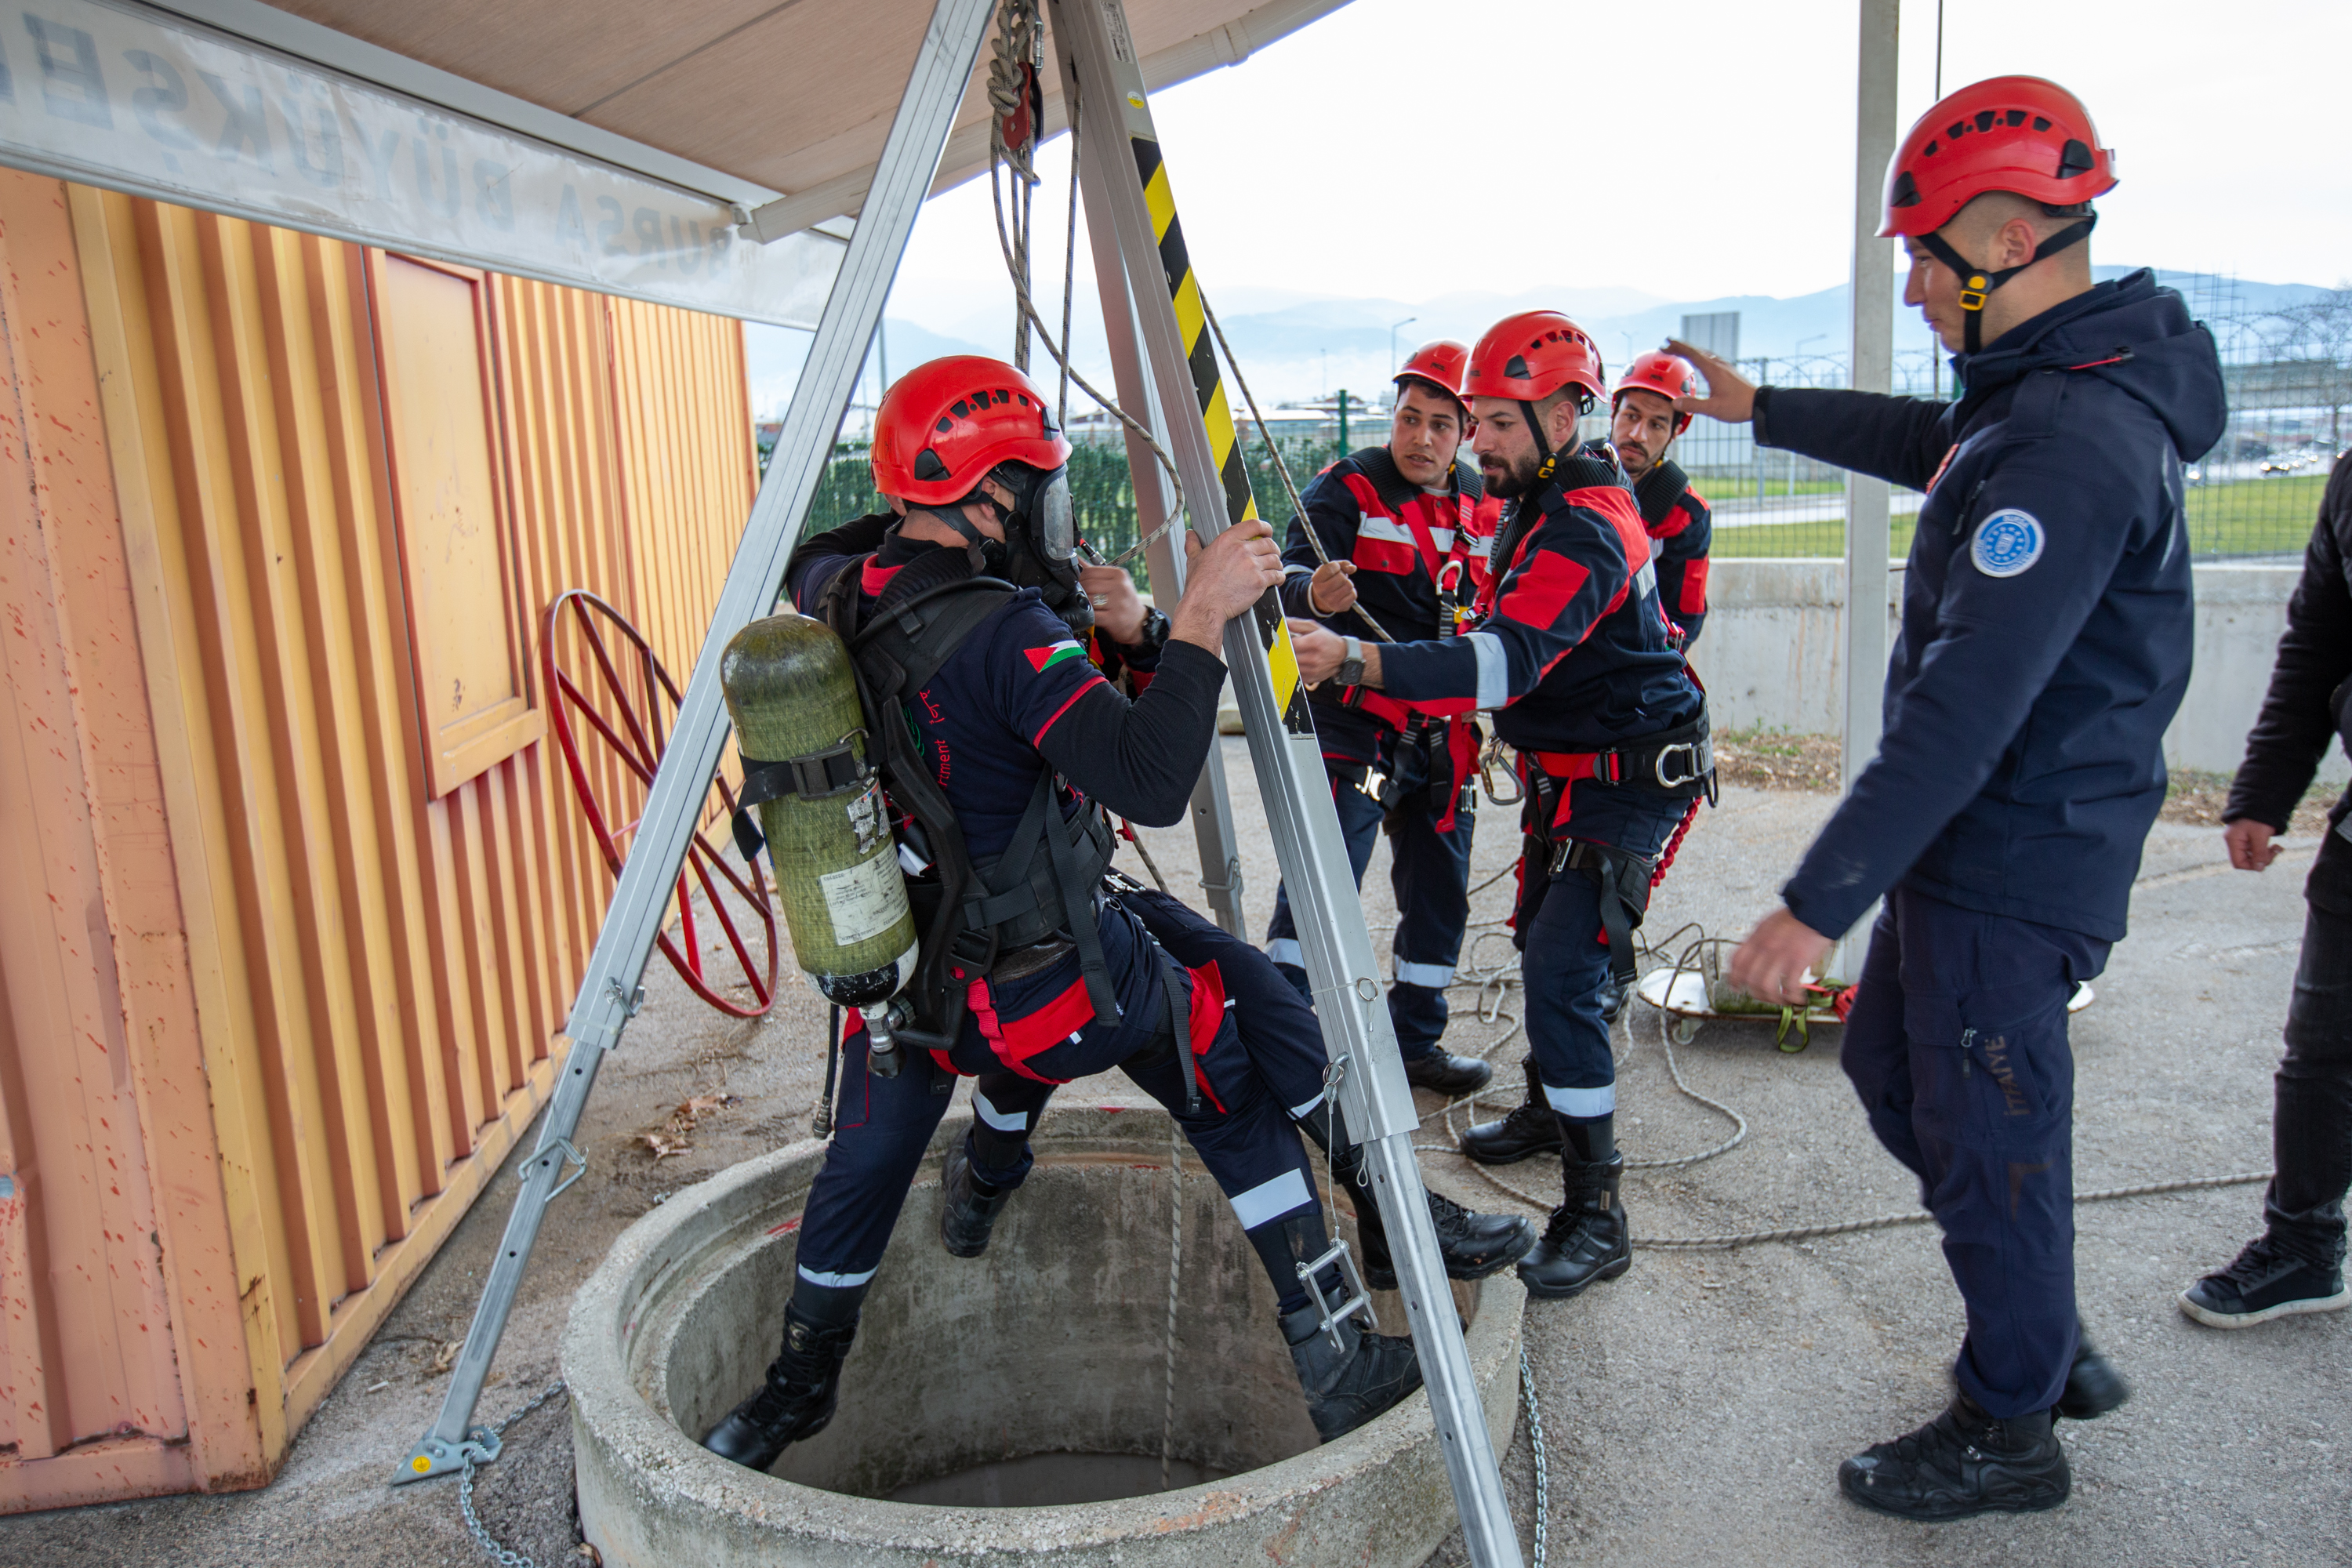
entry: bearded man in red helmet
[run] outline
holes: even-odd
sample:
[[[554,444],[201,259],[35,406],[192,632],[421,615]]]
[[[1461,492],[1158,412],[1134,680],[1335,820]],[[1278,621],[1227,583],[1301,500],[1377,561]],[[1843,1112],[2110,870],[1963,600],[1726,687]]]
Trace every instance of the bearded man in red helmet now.
[[[1604,394],[1604,371],[1592,340],[1563,314],[1535,310],[1497,322],[1473,349],[1464,387],[1477,424],[1475,443],[1486,491],[1509,502],[1491,553],[1492,571],[1460,636],[1405,643],[1366,643],[1307,620],[1291,623],[1303,677],[1360,688],[1443,718],[1490,710],[1498,734],[1518,752],[1527,796],[1515,938],[1523,952],[1529,1101],[1504,1121],[1473,1131],[1489,1161],[1559,1149],[1564,1170],[1564,1199],[1517,1272],[1532,1295],[1566,1298],[1627,1270],[1630,1247],[1613,1131],[1614,1078],[1607,1008],[1633,974],[1633,938],[1671,836],[1714,784],[1705,707],[1660,605],[1650,540],[1617,463],[1605,447],[1580,447],[1577,423]]]
[[[1638,510],[1656,547],[1655,561],[1661,601],[1668,618],[1682,631],[1685,651],[1696,643],[1707,611],[1706,588],[1711,536],[1711,510],[1680,468],[1667,455],[1670,446],[1689,426],[1694,416],[1678,408],[1677,400],[1697,396],[1701,387],[1692,362],[1670,352],[1652,351],[1635,358],[1612,388],[1610,443],[1633,486]]]
[[[1460,390],[1469,348],[1441,340],[1417,348],[1394,380],[1396,395],[1388,442],[1341,457],[1306,488],[1286,539],[1284,608],[1348,637],[1421,641],[1455,637],[1486,583],[1493,527],[1479,507],[1486,495],[1475,464],[1456,459],[1472,425]],[[1486,1063],[1444,1051],[1447,1001],[1466,925],[1468,866],[1474,828],[1472,782],[1479,737],[1472,718],[1438,719],[1361,685],[1326,682],[1309,691],[1318,736],[1352,869],[1360,885],[1380,833],[1391,840],[1391,881],[1399,912],[1388,1005],[1410,1083],[1452,1099],[1485,1088],[1492,1074]],[[1278,888],[1265,950],[1305,998],[1309,988],[1286,891]]]
[[[2227,405],[2212,339],[2147,270],[2095,285],[2087,247],[2095,199],[2116,187],[2112,156],[2074,95],[2038,78],[2005,76],[1950,94],[1912,127],[1888,167],[1881,237],[1901,237],[1913,264],[1906,294],[1952,351],[1960,396],[1951,404],[1858,392],[1751,386],[1724,362],[1688,350],[1710,387],[1689,409],[1753,425],[1757,445],[1783,447],[1925,491],[1906,575],[1901,630],[1888,667],[1883,740],[1873,760],[1731,964],[1733,980],[1766,1001],[1795,1003],[1832,942],[1884,895],[1841,1055],[1880,1142],[1918,1176],[1967,1312],[1950,1407],[1921,1429],[1844,1461],[1840,1487],[1854,1501],[1917,1520],[2057,1506],[2072,1483],[2053,1419],[2096,1416],[2129,1395],[2121,1376],[2083,1340],[2074,1284],[2069,1000],[2122,936],[2144,837],[2166,795],[2161,738],[2188,685],[2193,620],[2182,471],[2221,437]]]

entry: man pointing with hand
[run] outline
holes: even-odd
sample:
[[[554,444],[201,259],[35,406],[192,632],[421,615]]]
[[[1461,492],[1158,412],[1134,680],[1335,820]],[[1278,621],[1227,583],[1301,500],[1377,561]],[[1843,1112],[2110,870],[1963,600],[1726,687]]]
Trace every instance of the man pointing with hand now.
[[[2085,110],[2055,83],[2008,76],[1950,94],[1912,128],[1889,166],[1882,237],[1902,237],[1912,263],[1906,295],[1953,352],[1961,394],[1951,405],[1858,392],[1751,387],[1721,361],[1685,347],[1710,388],[1689,410],[1754,426],[1756,440],[1923,490],[1876,754],[1732,963],[1733,981],[1765,1001],[1794,1003],[1832,942],[1884,895],[1842,1056],[1879,1141],[1918,1176],[1967,1311],[1951,1406],[1925,1427],[1844,1461],[1839,1482],[1854,1501],[1918,1520],[2057,1506],[2071,1486],[2053,1418],[2095,1416],[2128,1396],[2121,1378],[2083,1342],[2074,1297],[2068,1000],[2121,937],[2143,840],[2166,793],[2160,740],[2189,680],[2192,604],[2181,469],[2221,435],[2225,395],[2211,338],[2146,270],[2095,286],[2088,254],[2093,201],[2117,183]]]

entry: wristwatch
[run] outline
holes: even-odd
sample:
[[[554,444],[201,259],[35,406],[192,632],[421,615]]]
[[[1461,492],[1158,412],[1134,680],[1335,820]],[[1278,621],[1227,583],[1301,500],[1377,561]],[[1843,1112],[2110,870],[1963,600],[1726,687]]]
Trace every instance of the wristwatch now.
[[[1171,623],[1168,615],[1155,606],[1148,606],[1137,640],[1129,646],[1140,652],[1158,653],[1169,639]]]
[[[1360,638],[1347,636],[1343,640],[1345,655],[1334,678],[1341,686],[1353,687],[1360,685],[1364,675],[1363,647]]]

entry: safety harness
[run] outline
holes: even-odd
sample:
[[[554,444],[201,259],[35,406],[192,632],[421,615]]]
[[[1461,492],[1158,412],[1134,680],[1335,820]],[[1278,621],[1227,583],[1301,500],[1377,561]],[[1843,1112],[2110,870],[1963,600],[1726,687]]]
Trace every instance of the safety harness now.
[[[1357,785],[1381,805],[1386,825],[1393,831],[1398,809],[1422,794],[1437,833],[1452,832],[1469,790],[1481,737],[1476,725],[1467,719],[1439,720],[1362,685],[1325,687],[1324,700],[1365,712],[1391,731],[1385,765],[1369,770]],[[1485,495],[1479,474],[1457,460],[1452,467],[1455,519],[1449,545],[1442,552],[1421,508],[1413,504],[1430,493],[1405,477],[1386,447],[1373,447],[1350,455],[1357,472],[1340,477],[1358,504],[1360,534],[1363,522],[1377,518],[1411,531],[1421,563],[1433,581],[1438,603],[1437,635],[1441,640],[1460,635],[1472,613],[1461,595],[1475,549],[1475,512]]]
[[[1939,231],[1918,236],[1918,242],[1959,278],[1962,285],[1959,300],[1964,315],[1964,353],[1974,354],[1981,348],[1983,311],[1990,293],[2027,268],[2088,238],[2098,219],[2095,212],[2037,244],[2035,250],[2023,263],[2003,269],[1985,269],[1965,259]],[[2064,209],[2057,209],[2051,216],[2063,216]]]
[[[1652,889],[1661,879],[1671,850],[1658,858],[1644,858],[1612,845],[1573,837],[1569,833],[1572,787],[1580,780],[1690,803],[1682,826],[1685,831],[1700,798],[1713,805],[1718,791],[1707,716],[1703,709],[1696,720],[1606,751],[1588,752],[1521,752],[1518,758],[1527,796],[1522,810],[1523,851],[1518,905],[1513,919],[1515,944],[1524,951],[1532,915],[1549,879],[1575,868],[1591,877],[1601,889],[1600,912],[1615,982],[1621,988],[1632,984],[1636,965],[1632,932],[1643,922]],[[1615,463],[1580,450],[1547,456],[1538,471],[1538,483],[1556,480],[1564,491],[1623,483]],[[1535,528],[1541,509],[1527,501],[1515,508],[1496,547],[1489,587],[1505,580]],[[1676,468],[1675,499],[1688,484]],[[1544,867],[1548,878],[1528,875],[1533,867]]]
[[[979,626],[1021,592],[1003,580],[973,575],[964,552],[945,550],[927,553],[898,570],[867,613],[858,589],[865,560],[855,557],[826,584],[817,614],[842,637],[851,654],[866,727],[879,758],[886,793],[907,819],[901,827],[902,864],[911,860],[908,889],[922,943],[916,971],[905,992],[913,1017],[898,1032],[914,1046],[942,1052],[951,1048],[961,1029],[970,985],[980,981],[1009,981],[1039,972],[1075,950],[1096,1020],[1114,1023],[1119,1016],[1093,909],[1097,889],[1114,856],[1115,837],[1107,815],[1090,800],[1066,817],[1054,774],[1044,773],[1004,851],[982,861],[971,856],[951,805],[923,760],[907,706]]]

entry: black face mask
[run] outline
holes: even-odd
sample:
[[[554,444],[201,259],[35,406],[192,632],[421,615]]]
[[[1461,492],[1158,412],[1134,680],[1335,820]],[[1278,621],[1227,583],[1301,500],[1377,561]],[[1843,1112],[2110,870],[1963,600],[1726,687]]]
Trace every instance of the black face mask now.
[[[1006,464],[992,476],[1014,493],[1014,504],[1009,509],[992,501],[1006,534],[1002,574],[1018,586],[1037,589],[1043,601],[1076,632],[1084,632],[1096,623],[1091,600],[1080,584],[1066,467],[1048,472],[1018,464]]]

